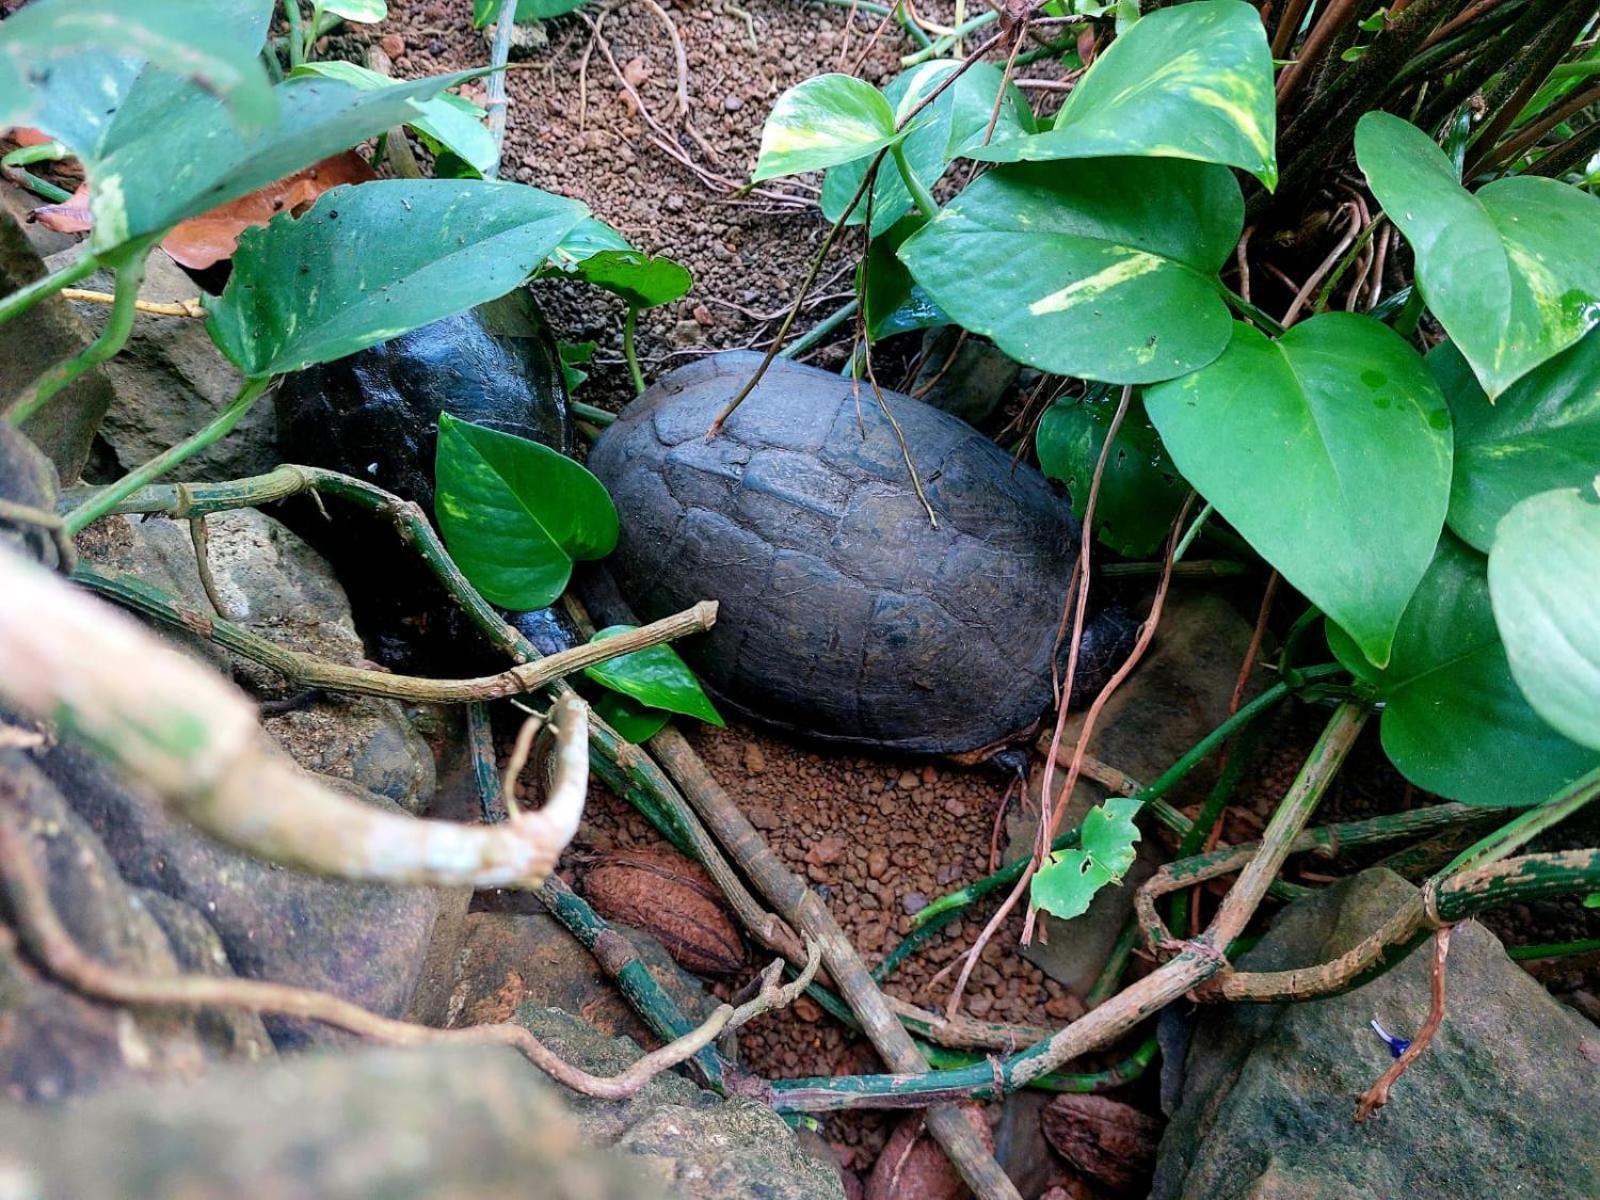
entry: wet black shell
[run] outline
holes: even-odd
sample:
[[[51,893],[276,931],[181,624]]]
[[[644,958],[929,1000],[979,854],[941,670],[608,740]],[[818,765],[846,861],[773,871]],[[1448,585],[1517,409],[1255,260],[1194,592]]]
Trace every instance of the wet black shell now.
[[[460,313],[331,363],[317,365],[285,378],[275,400],[279,443],[288,461],[333,469],[360,477],[417,503],[432,516],[434,460],[439,413],[447,410],[452,416],[540,442],[568,454],[572,449],[573,434],[557,346],[531,298],[519,290],[493,303]]]
[[[1066,502],[1041,475],[956,418],[898,393],[886,393],[939,524],[933,529],[913,489],[893,429],[865,386],[858,409],[850,382],[830,373],[778,359],[714,440],[704,438],[711,420],[756,368],[760,356],[739,351],[717,355],[666,375],[629,407],[590,452],[589,467],[608,487],[619,510],[622,535],[611,566],[623,596],[646,619],[656,619],[708,597],[722,604],[715,629],[681,647],[723,705],[770,725],[835,742],[934,753],[959,754],[1007,742],[1030,730],[1051,700],[1051,659],[1060,614],[1078,547],[1079,526]]]

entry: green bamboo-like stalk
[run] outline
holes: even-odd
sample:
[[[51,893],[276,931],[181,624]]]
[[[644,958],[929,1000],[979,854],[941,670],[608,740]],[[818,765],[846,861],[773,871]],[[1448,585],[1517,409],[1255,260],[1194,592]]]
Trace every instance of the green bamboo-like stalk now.
[[[233,401],[206,425],[188,438],[153,458],[108,487],[98,490],[80,505],[65,514],[62,527],[68,537],[73,537],[95,521],[114,511],[122,501],[222,438],[233,429],[272,381],[272,377],[259,377],[247,380]]]
[[[91,255],[85,254],[55,271],[0,297],[0,326],[25,312],[39,302],[94,273],[101,264]]]
[[[1525,810],[1504,826],[1470,846],[1449,863],[1443,873],[1449,875],[1499,860],[1530,842],[1533,838],[1576,813],[1600,794],[1600,767],[1574,782],[1547,802]]]

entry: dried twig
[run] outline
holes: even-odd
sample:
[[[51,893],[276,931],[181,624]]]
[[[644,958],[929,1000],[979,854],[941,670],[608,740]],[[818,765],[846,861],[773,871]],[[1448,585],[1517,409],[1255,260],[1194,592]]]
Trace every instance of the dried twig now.
[[[1357,1123],[1362,1122],[1388,1102],[1390,1089],[1430,1044],[1445,1016],[1446,988],[1446,967],[1452,930],[1448,926],[1435,931],[1431,990],[1432,1000],[1429,1016],[1415,1038],[1401,1055],[1359,1099],[1355,1116]]]
[[[196,299],[171,302],[162,302],[139,300],[132,302],[135,311],[149,315],[182,317],[203,319],[208,315],[200,300]],[[74,288],[63,288],[59,294],[66,300],[111,305],[116,301],[114,294],[100,291]]]
[[[46,886],[21,833],[10,818],[0,817],[0,876],[22,941],[54,977],[86,995],[118,1004],[230,1009],[313,1020],[390,1045],[485,1044],[510,1046],[558,1082],[580,1093],[603,1099],[627,1099],[657,1075],[692,1058],[715,1039],[759,1015],[791,1003],[807,985],[820,963],[820,949],[813,943],[806,967],[794,983],[778,986],[782,962],[773,962],[763,973],[760,994],[739,1008],[723,1005],[693,1031],[644,1056],[614,1076],[596,1076],[563,1060],[520,1025],[507,1023],[443,1030],[383,1017],[342,998],[314,990],[255,980],[205,975],[147,976],[98,962],[77,945],[55,911]]]

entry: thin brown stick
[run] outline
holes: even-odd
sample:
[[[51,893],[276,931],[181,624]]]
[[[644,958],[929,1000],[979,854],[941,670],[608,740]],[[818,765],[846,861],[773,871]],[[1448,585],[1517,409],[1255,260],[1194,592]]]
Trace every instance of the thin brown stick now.
[[[697,812],[750,879],[788,922],[821,946],[823,961],[870,1041],[893,1071],[908,1073],[926,1073],[929,1065],[900,1023],[849,940],[821,900],[780,861],[718,783],[679,732],[669,726],[651,740],[650,746]],[[980,1200],[1019,1198],[1019,1193],[956,1107],[944,1104],[928,1111],[928,1128]]]
[[[937,516],[925,492],[923,485],[912,458],[900,423],[893,413],[877,380],[872,362],[870,342],[863,342],[863,361],[877,403],[892,428],[917,497],[923,508],[933,529],[939,529]]]
[[[148,315],[199,318],[203,319],[208,315],[200,300],[196,299],[173,302],[135,301],[135,310]],[[68,287],[61,290],[60,294],[64,299],[106,305],[114,303],[115,297],[112,293]]]
[[[677,76],[676,95],[679,115],[684,129],[713,165],[721,165],[720,157],[697,128],[692,119],[692,105],[688,89],[689,69],[684,43],[672,18],[655,0],[642,0],[645,6],[666,29],[675,57]]]
[[[1255,227],[1251,225],[1245,228],[1236,247],[1236,260],[1239,279],[1240,296],[1247,303],[1251,303],[1251,275],[1248,257],[1248,246]]]
[[[1360,213],[1355,205],[1347,203],[1344,207],[1349,211],[1351,219],[1349,227],[1340,240],[1299,289],[1280,323],[1286,329],[1293,325],[1305,303],[1321,282],[1359,236],[1362,226]]]
[[[1280,107],[1293,95],[1311,68],[1319,62],[1339,31],[1355,16],[1360,0],[1333,0],[1313,26],[1294,61],[1284,68],[1279,76],[1276,87],[1276,99]]]
[[[188,521],[192,545],[195,556],[197,574],[204,593],[218,616],[226,620],[231,616],[220,594],[210,562],[206,518],[198,515]]]
[[[1359,1124],[1388,1102],[1391,1088],[1430,1044],[1444,1018],[1446,1001],[1446,968],[1452,930],[1448,926],[1436,931],[1434,938],[1434,958],[1432,968],[1431,990],[1432,998],[1429,1016],[1413,1041],[1402,1054],[1360,1098],[1356,1110],[1355,1119]]]
[[[0,818],[0,876],[22,939],[30,951],[55,978],[85,995],[116,1004],[228,1009],[314,1020],[374,1041],[401,1046],[432,1044],[508,1045],[556,1081],[580,1093],[602,1099],[627,1099],[664,1071],[690,1059],[711,1042],[761,1014],[791,1003],[809,983],[820,961],[820,950],[813,943],[808,964],[794,983],[778,986],[782,962],[773,962],[763,974],[759,996],[738,1008],[722,1005],[697,1029],[646,1055],[614,1076],[596,1076],[565,1061],[521,1026],[509,1023],[443,1030],[383,1017],[337,996],[304,988],[255,980],[205,975],[148,976],[104,964],[81,950],[61,921],[23,836],[10,818]]]

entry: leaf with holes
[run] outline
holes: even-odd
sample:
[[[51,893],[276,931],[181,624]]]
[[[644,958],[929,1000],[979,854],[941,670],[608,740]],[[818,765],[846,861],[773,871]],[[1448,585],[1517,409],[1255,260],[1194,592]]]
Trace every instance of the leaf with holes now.
[[[632,652],[584,669],[588,678],[651,708],[693,717],[721,727],[725,722],[703,690],[697,678],[673,647],[663,644]],[[630,625],[614,625],[598,631],[590,641],[602,641],[636,628]]]
[[[125,115],[137,96],[133,94],[107,133],[103,156],[90,171],[91,204],[95,225],[89,248],[102,257],[287,175],[415,116],[417,104],[483,72],[466,71],[368,91],[326,77],[290,79],[273,89],[278,101],[278,121],[254,137],[242,137],[230,122],[220,101],[198,94],[180,104],[144,110],[144,118],[136,122]]]
[[[436,463],[435,515],[452,557],[469,580],[491,602],[519,612],[547,607],[565,591],[575,561],[604,558],[615,546],[618,535],[617,514],[603,485],[581,465],[540,443],[462,421],[444,413],[440,415]]]
[[[1461,186],[1449,157],[1421,130],[1390,114],[1371,112],[1362,117],[1356,132],[1357,159],[1386,214],[1403,231],[1416,256],[1417,283],[1430,309],[1454,341],[1492,400],[1519,378],[1575,343],[1600,321],[1600,199],[1556,180],[1527,176],[1499,179],[1472,193]]]
[[[1065,920],[1085,913],[1095,894],[1104,886],[1120,882],[1136,858],[1135,844],[1141,835],[1133,820],[1142,806],[1137,798],[1111,797],[1087,813],[1082,823],[1079,847],[1054,852],[1033,878],[1030,887],[1030,904]]]
[[[1397,629],[1388,668],[1373,667],[1341,628],[1328,622],[1328,641],[1338,659],[1385,702],[1379,731],[1386,754],[1405,777],[1420,788],[1463,803],[1482,806],[1524,806],[1541,802],[1600,764],[1600,755],[1563,737],[1534,711],[1514,681],[1495,621],[1484,558],[1446,532]]]
[[[110,124],[109,110],[114,110],[145,63],[166,75],[173,88],[191,78],[231,113],[241,130],[259,130],[271,123],[277,107],[270,82],[258,55],[266,21],[255,19],[271,9],[261,0],[164,0],[160,3],[129,4],[126,0],[38,0],[0,22],[0,129],[22,124],[42,128],[86,154]],[[112,91],[95,90],[72,97],[67,89],[92,85],[111,83]],[[65,76],[51,83],[59,65]]]
[[[689,271],[674,260],[633,250],[603,249],[590,253],[575,264],[574,273],[587,282],[619,297],[632,308],[642,309],[660,306],[681,299],[692,288],[693,278]]]
[[[1564,736],[1593,749],[1600,749],[1600,499],[1596,495],[1599,481],[1592,476],[1586,488],[1552,490],[1523,500],[1500,521],[1489,558],[1488,577],[1493,610],[1514,678],[1534,710]]]
[[[1183,375],[1215,359],[1227,345],[1233,324],[1214,277],[1240,235],[1243,213],[1242,195],[1232,174],[1221,166],[1173,160],[1111,158],[1069,163],[1022,163],[999,167],[980,177],[901,247],[899,257],[934,302],[966,329],[988,337],[1013,358],[1044,371],[1112,383],[1147,383]]]
[[[1426,359],[1452,410],[1455,433],[1454,465],[1448,521],[1452,530],[1479,551],[1489,552],[1498,522],[1521,500],[1553,488],[1578,486],[1591,480],[1600,461],[1600,332],[1591,332],[1575,345],[1521,378],[1491,403],[1458,350],[1450,343],[1441,344]]]
[[[580,203],[520,184],[474,180],[382,180],[325,192],[302,218],[280,217],[241,236],[228,286],[211,307],[208,329],[223,352],[250,377],[278,374],[339,358],[509,292],[531,275],[586,211]]]
[[[871,85],[850,75],[827,74],[809,78],[781,95],[766,120],[753,182],[823,169],[869,156],[901,139],[905,134],[896,132],[894,112],[885,96]]]
[[[446,92],[416,104],[417,113],[404,123],[419,134],[431,153],[437,156],[444,150],[456,155],[480,177],[497,163],[499,155],[492,136],[483,122],[485,110],[458,96]],[[366,91],[378,91],[398,86],[393,79],[353,63],[332,60],[305,64],[291,72],[290,78],[317,76],[336,79]]]
[[[924,186],[931,190],[962,151],[982,143],[1000,91],[1002,72],[998,66],[980,61],[966,70],[922,111],[903,145],[905,159]],[[955,60],[936,60],[915,66],[896,77],[884,90],[897,123],[960,66]],[[880,169],[871,194],[872,232],[876,237],[914,209],[914,202],[895,164],[887,161]],[[863,158],[829,169],[822,185],[821,206],[825,219],[837,222],[858,190],[869,163]],[[996,117],[993,141],[1034,132],[1035,124],[1031,110],[1019,90],[1009,85]],[[851,226],[865,224],[867,204],[864,197],[845,222]]]
[[[1353,636],[1371,661],[1387,664],[1396,627],[1438,541],[1448,502],[1451,468],[1449,411],[1421,357],[1391,329],[1370,317],[1332,312],[1297,324],[1275,342],[1240,322],[1223,356],[1201,371],[1147,390],[1145,405],[1167,449],[1186,478],[1284,577]]]
[[[1096,507],[1095,527],[1098,539],[1117,553],[1132,557],[1146,557],[1161,548],[1189,486],[1170,460],[1141,402],[1135,397],[1120,429],[1102,479]],[[1106,435],[1117,406],[1116,397],[1060,401],[1052,405],[1041,420],[1034,440],[1042,472],[1066,485],[1075,515],[1083,518],[1088,494]]]
[[[1256,176],[1269,188],[1276,186],[1276,111],[1271,54],[1257,10],[1241,0],[1204,0],[1162,8],[1146,15],[1113,42],[1076,85],[1049,131],[970,150],[967,156],[990,161],[1077,159],[1135,155],[1189,159],[1238,167]]]

